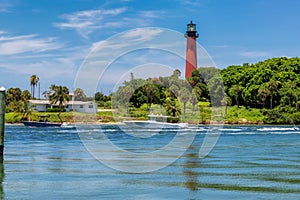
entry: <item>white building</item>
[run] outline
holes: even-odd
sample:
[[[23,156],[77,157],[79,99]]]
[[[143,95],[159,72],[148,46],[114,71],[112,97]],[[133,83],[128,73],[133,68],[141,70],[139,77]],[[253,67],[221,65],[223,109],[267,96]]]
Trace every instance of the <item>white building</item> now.
[[[95,102],[89,101],[83,102],[85,101],[70,101],[66,103],[62,106],[66,109],[67,112],[73,111],[85,113],[96,113],[97,111],[97,105]],[[46,112],[48,108],[53,108],[58,107],[58,103],[54,105],[51,105],[49,101],[50,100],[29,100],[29,107],[30,105],[33,109],[34,110],[41,112]]]

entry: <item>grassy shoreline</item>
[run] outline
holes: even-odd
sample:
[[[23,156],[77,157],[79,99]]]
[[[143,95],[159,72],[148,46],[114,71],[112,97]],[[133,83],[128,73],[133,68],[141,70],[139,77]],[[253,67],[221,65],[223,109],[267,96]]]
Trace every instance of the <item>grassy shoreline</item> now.
[[[185,120],[181,120],[187,123],[195,125],[223,124],[230,125],[294,125],[294,123],[266,123],[266,117],[263,113],[262,109],[232,106],[226,108],[226,113],[225,118],[219,117],[221,119],[211,119],[214,118],[219,118],[215,116],[212,117],[212,112],[209,107],[206,107],[201,110],[201,112],[187,112]],[[111,109],[102,109],[96,114],[90,114],[74,112],[67,112],[61,113],[61,117],[62,121],[72,124],[122,124],[122,120],[118,120]],[[49,122],[59,122],[58,113],[52,112],[32,112],[30,115],[30,121],[38,121],[40,115],[49,115]],[[6,113],[5,118],[7,124],[17,124],[21,122],[22,115],[19,113]],[[137,120],[145,120],[147,117],[147,112],[137,110],[130,116],[135,116],[134,119]],[[213,114],[216,115],[216,113]]]

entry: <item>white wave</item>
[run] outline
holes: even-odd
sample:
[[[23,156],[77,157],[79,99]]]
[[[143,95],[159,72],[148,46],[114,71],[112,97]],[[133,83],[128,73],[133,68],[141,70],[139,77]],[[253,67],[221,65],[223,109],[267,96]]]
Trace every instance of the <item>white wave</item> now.
[[[226,133],[228,132],[222,134],[229,135],[248,135],[257,134],[257,132],[251,131],[253,132],[246,131],[248,132],[230,132]],[[260,134],[262,134],[261,132]]]
[[[295,131],[300,129],[297,127],[265,127],[257,129],[257,131]]]
[[[239,131],[243,131],[243,129],[239,129],[229,128],[223,128],[218,130],[223,131],[235,131],[235,132]]]

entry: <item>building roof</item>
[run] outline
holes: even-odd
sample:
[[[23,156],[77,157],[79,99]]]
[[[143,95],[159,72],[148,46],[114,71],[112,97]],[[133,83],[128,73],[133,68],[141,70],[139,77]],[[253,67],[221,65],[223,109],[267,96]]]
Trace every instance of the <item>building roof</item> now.
[[[94,104],[94,102],[90,101],[69,101],[63,105],[81,105]],[[48,105],[46,104],[50,105],[50,101],[48,100],[29,100],[30,103],[38,105]],[[58,103],[55,104],[58,105]]]

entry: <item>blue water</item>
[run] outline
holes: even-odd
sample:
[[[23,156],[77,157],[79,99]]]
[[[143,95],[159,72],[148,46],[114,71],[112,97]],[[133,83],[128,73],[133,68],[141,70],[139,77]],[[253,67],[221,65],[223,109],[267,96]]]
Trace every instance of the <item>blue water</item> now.
[[[0,194],[3,199],[151,199],[261,199],[300,199],[300,130],[295,130],[293,126],[226,126],[222,128],[222,133],[212,151],[204,158],[200,159],[198,153],[209,127],[197,127],[180,131],[179,134],[196,134],[193,144],[187,150],[184,155],[168,166],[156,171],[145,173],[128,173],[109,168],[94,157],[87,150],[75,129],[67,128],[31,128],[20,126],[8,125],[5,131],[5,149],[4,164],[0,166]],[[131,135],[126,135],[123,130],[116,126],[99,126],[86,126],[87,134],[93,131],[93,136],[99,132],[104,132],[111,142],[124,149],[135,152],[150,152],[161,148],[170,142],[179,133],[174,130],[166,130],[147,138],[136,138]],[[110,151],[98,146],[97,152]],[[135,130],[145,133],[152,133],[148,130]]]

